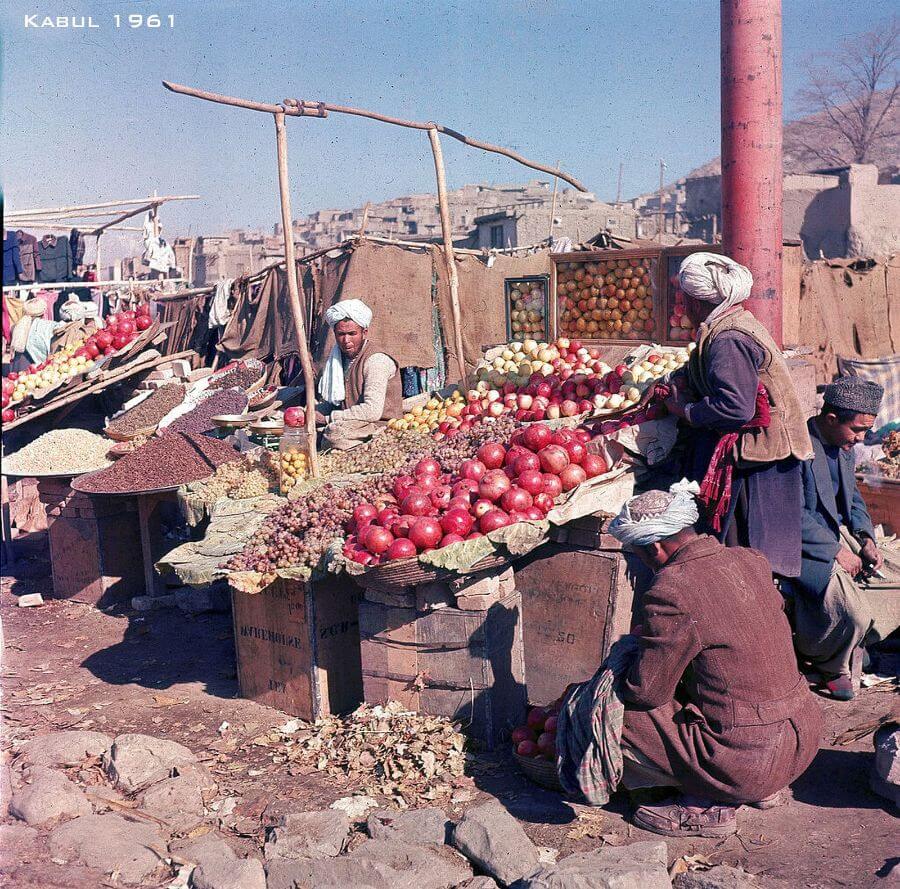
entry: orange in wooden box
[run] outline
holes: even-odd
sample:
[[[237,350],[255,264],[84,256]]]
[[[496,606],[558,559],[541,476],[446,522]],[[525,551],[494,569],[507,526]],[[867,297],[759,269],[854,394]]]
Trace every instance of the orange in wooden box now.
[[[344,576],[309,582],[279,579],[260,593],[253,594],[232,590],[233,619],[239,683],[242,696],[310,721],[329,714],[353,711],[362,701],[358,604],[359,589],[353,581]]]

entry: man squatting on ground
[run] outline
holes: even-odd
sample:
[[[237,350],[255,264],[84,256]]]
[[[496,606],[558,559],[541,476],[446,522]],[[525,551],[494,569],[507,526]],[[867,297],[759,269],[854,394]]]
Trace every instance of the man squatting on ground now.
[[[653,583],[643,598],[640,623],[632,632],[639,637],[638,654],[622,680],[621,693],[625,706],[622,748],[624,763],[623,782],[626,788],[673,787],[682,795],[661,805],[642,805],[635,813],[634,822],[644,829],[670,836],[722,836],[736,832],[736,810],[743,804],[766,808],[778,803],[778,793],[806,770],[817,752],[822,730],[821,708],[798,670],[790,630],[767,558],[750,548],[727,548],[712,537],[694,530],[700,514],[690,486],[684,482],[674,485],[671,492],[653,490],[628,500],[609,531],[655,572]]]
[[[853,377],[844,377],[825,387],[823,409],[807,423],[815,452],[812,460],[803,463],[802,565],[799,579],[784,585],[795,630],[795,644],[800,657],[818,670],[832,696],[843,701],[854,697],[851,675],[856,658],[862,668],[866,647],[884,639],[900,625],[900,567],[893,558],[886,559],[876,545],[873,524],[855,481],[853,448],[873,426],[881,404],[884,389],[876,383]]]
[[[318,387],[319,395],[325,403],[317,414],[317,424],[323,427],[323,440],[327,446],[345,450],[367,441],[390,420],[402,416],[402,383],[397,362],[370,340],[368,335],[373,315],[371,310],[362,300],[350,299],[335,304],[326,311],[325,320],[333,331],[335,343],[323,370]]]

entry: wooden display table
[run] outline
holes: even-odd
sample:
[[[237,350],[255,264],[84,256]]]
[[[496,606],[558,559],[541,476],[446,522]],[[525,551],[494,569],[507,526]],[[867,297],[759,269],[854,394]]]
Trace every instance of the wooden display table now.
[[[900,534],[900,480],[890,479],[885,477],[864,474],[857,476],[858,488],[865,502],[874,525],[882,524],[885,535]]]

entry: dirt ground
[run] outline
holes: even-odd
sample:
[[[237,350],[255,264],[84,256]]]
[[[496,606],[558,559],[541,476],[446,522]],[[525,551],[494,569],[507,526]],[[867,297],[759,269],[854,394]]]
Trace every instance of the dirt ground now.
[[[272,800],[299,800],[308,809],[324,807],[355,789],[317,775],[292,774],[271,761],[271,751],[243,745],[269,728],[285,723],[286,715],[238,697],[230,616],[221,613],[189,617],[178,611],[102,613],[87,605],[52,600],[38,608],[15,608],[19,594],[48,591],[45,539],[37,534],[21,542],[14,576],[4,576],[0,594],[5,642],[2,675],[3,749],[13,753],[24,739],[62,729],[91,729],[111,734],[141,732],[175,740],[191,748],[208,765],[220,783],[220,796],[239,796],[238,817],[229,828],[234,845],[250,849],[263,834],[262,812]],[[667,841],[670,862],[686,855],[702,855],[714,862],[743,866],[747,871],[781,879],[791,887],[880,887],[892,884],[885,876],[900,859],[900,824],[887,803],[868,789],[868,771],[872,758],[872,737],[864,731],[890,712],[898,713],[896,686],[888,683],[867,690],[852,703],[824,702],[829,729],[814,764],[794,786],[790,804],[770,811],[740,810],[738,835],[724,840]],[[615,797],[609,809],[593,810],[571,804],[525,780],[510,759],[501,754],[480,756],[468,800],[448,807],[448,814],[457,819],[465,807],[495,795],[517,816],[536,845],[559,850],[560,857],[607,843],[621,844],[654,837],[630,826],[625,817],[630,805],[626,797]],[[0,885],[25,889],[79,889],[120,885],[94,870],[51,862],[43,835],[34,841],[0,826],[3,841]]]

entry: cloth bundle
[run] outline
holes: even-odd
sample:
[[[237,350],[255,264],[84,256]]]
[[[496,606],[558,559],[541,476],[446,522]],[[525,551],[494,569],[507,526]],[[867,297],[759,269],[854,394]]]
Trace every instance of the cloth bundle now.
[[[637,652],[638,638],[627,634],[615,644],[593,678],[572,688],[566,696],[558,716],[556,745],[558,775],[564,790],[570,794],[584,797],[588,804],[597,806],[606,804],[622,778],[623,766],[621,740],[624,723],[625,706],[620,694],[621,682]]]

